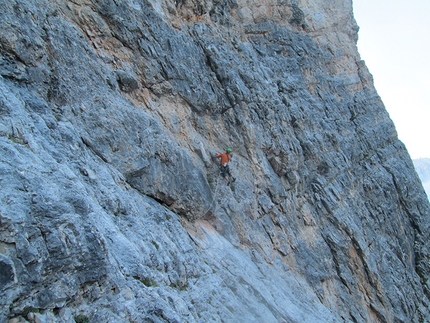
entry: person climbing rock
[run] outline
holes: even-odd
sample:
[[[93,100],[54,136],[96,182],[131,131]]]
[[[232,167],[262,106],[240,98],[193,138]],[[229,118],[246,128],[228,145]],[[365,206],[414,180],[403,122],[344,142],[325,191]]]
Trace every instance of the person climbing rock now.
[[[234,182],[236,180],[232,175],[229,167],[229,163],[232,157],[232,150],[231,148],[227,148],[225,152],[226,153],[220,153],[215,155],[216,158],[220,158],[221,160],[220,167],[221,175],[228,181],[228,185],[230,182]]]

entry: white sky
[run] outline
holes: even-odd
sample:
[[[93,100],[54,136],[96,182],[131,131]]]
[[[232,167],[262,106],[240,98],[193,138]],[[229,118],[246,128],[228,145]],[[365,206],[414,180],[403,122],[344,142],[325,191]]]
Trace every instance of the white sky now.
[[[395,124],[400,139],[406,146],[412,158],[430,158],[430,98],[430,0],[353,0],[355,18],[360,28],[358,46],[361,57],[365,62],[374,78],[375,86],[384,103],[386,108]]]

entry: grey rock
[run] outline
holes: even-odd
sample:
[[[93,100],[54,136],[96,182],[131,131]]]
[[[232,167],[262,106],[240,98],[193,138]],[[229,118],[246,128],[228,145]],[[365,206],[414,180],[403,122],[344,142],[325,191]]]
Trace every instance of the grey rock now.
[[[10,286],[10,285],[14,283],[15,279],[15,273],[14,266],[11,260],[2,255],[0,255],[0,286],[1,290],[3,290]]]
[[[116,71],[117,78],[119,85],[120,89],[125,92],[131,92],[137,89],[138,87],[138,83],[136,79],[130,74],[124,71]]]
[[[60,1],[56,2],[12,0],[0,3],[0,139],[0,322],[281,322],[425,322],[429,320],[430,229],[430,205],[404,145],[398,140],[395,128],[373,86],[372,77],[356,51],[357,28],[349,1],[339,1],[339,6],[318,0],[263,2],[258,6],[239,1]],[[229,185],[220,175],[215,154],[230,146],[234,150],[230,166],[237,181]]]

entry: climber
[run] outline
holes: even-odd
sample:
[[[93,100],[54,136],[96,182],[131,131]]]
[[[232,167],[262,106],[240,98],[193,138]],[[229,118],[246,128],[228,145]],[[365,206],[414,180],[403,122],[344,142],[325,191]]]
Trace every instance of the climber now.
[[[236,180],[232,175],[230,170],[229,165],[228,165],[232,157],[232,150],[231,148],[227,148],[225,153],[218,154],[218,153],[214,156],[217,158],[221,158],[221,162],[220,167],[221,175],[228,181],[228,185],[230,182],[234,182]]]

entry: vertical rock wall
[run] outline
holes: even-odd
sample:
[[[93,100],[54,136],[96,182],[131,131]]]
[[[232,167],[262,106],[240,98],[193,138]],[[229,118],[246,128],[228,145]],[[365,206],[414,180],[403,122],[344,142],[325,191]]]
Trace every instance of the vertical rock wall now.
[[[352,3],[347,0],[210,1],[190,0],[170,1],[116,0],[32,1],[11,0],[0,2],[0,159],[0,309],[0,322],[303,322],[425,322],[429,320],[429,204],[404,145],[398,140],[395,128],[373,86],[373,80],[356,49],[357,29],[352,13]],[[219,175],[215,153],[232,146],[234,155],[231,167],[237,182],[229,186]]]

